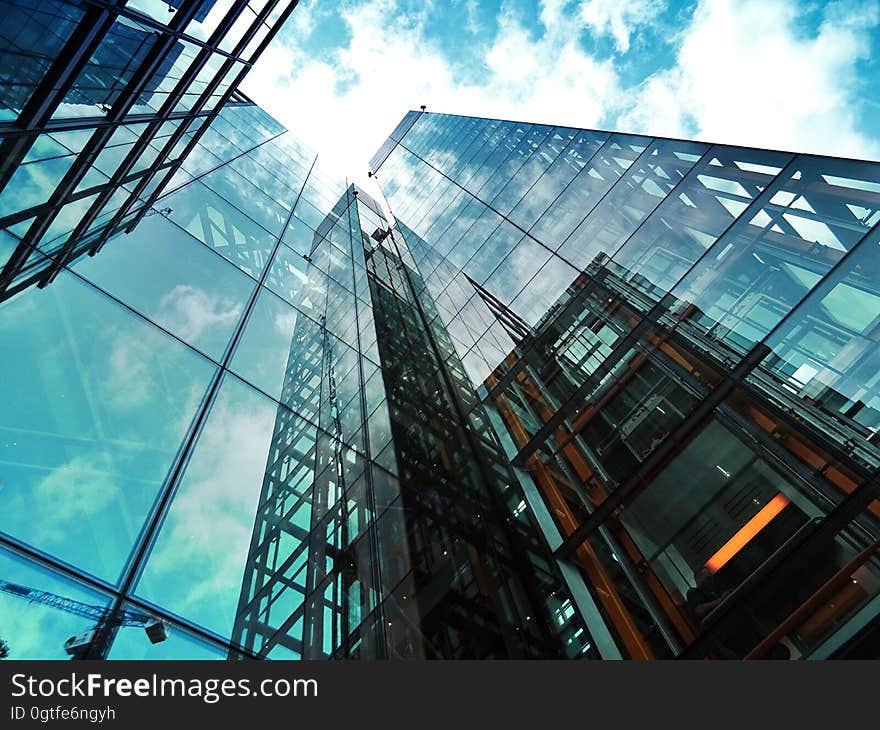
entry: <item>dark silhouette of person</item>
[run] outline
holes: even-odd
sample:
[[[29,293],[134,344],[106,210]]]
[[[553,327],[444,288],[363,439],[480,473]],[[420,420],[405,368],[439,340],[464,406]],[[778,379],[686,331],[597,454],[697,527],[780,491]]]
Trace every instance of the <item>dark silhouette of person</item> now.
[[[704,564],[694,574],[695,586],[687,591],[686,602],[697,624],[702,623],[706,616],[719,605],[730,591],[720,592],[715,589],[711,571]]]
[[[704,564],[694,572],[695,586],[687,591],[686,601],[695,622],[699,627],[704,623],[707,616],[720,605],[732,590],[719,591],[715,585],[712,572]],[[732,659],[744,657],[761,641],[764,635],[754,623],[754,617],[747,613],[742,616],[742,622],[737,626],[729,630],[721,637],[716,640],[719,658]],[[777,642],[767,651],[765,658],[785,660],[790,658],[790,652],[787,646]]]

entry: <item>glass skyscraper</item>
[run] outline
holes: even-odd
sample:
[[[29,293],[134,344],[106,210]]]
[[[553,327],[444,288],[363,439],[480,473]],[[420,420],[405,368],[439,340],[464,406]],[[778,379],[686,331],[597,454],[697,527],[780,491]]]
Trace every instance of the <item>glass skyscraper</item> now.
[[[5,2],[0,77],[0,226],[3,232],[0,315],[0,634],[12,658],[743,658],[823,658],[876,653],[872,626],[880,609],[878,543],[880,439],[880,164],[424,112],[409,112],[370,163],[385,201],[327,173],[319,158],[235,88],[295,2],[58,2]]]
[[[546,530],[557,560],[575,566],[586,579],[616,646],[624,657],[816,658],[877,653],[876,619],[880,604],[880,564],[877,557],[880,478],[880,164],[506,121],[410,112],[371,161],[437,315],[534,506],[551,518]]]

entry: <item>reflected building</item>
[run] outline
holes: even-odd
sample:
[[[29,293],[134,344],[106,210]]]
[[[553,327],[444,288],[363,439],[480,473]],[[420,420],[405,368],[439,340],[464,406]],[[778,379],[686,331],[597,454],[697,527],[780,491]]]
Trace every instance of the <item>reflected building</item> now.
[[[133,0],[119,5],[58,2],[6,4],[16,23],[3,23],[4,58],[28,55],[13,78],[2,76],[0,342],[11,355],[0,364],[0,473],[0,633],[13,658],[76,657],[245,659],[522,658],[820,658],[876,655],[880,583],[878,558],[880,378],[880,164],[588,130],[416,112],[407,114],[371,162],[385,202],[325,171],[322,160],[234,88],[293,4]]]
[[[348,189],[313,233],[306,233],[300,255],[286,250],[287,270],[297,276],[293,300],[298,314],[292,330],[279,399],[296,410],[278,405],[232,636],[233,642],[264,658],[324,658],[336,654],[350,657],[364,645],[375,647],[376,625],[360,626],[376,604],[375,529],[372,518],[370,455],[366,445],[363,371],[370,364],[361,354],[357,314],[369,308],[354,297],[351,221],[357,221],[352,192]],[[276,285],[283,286],[283,276],[270,274]]]

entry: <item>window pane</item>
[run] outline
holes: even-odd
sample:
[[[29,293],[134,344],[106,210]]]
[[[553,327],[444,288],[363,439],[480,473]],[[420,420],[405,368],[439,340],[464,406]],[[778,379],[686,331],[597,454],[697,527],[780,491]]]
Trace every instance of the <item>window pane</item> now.
[[[616,134],[610,137],[579,171],[571,183],[553,202],[529,232],[536,238],[555,250],[571,233],[574,229],[630,167],[643,151],[650,140],[644,137]]]
[[[275,244],[274,237],[232,205],[199,182],[194,182],[162,199],[162,206],[172,208],[169,217],[197,238],[216,250],[223,256],[253,276],[259,277]]]
[[[10,0],[0,5],[0,120],[15,120],[22,109],[83,16],[83,10],[75,5],[57,0]]]
[[[42,158],[42,154],[36,153],[41,159],[29,160],[30,155],[14,172],[9,182],[0,195],[0,218],[46,202],[54,191],[56,187],[75,161],[75,155],[67,154]],[[47,135],[41,135],[31,150],[35,152],[43,139],[50,144],[53,140]]]
[[[205,0],[198,11],[185,29],[187,33],[203,41],[207,41],[228,13],[233,4],[232,0],[217,0],[213,1]],[[177,7],[181,4],[182,0],[171,0],[171,5]]]
[[[103,39],[54,113],[52,118],[61,118],[87,116],[104,116],[114,104],[126,86],[134,77],[146,55],[154,45],[158,35],[129,18],[119,17]]]
[[[291,505],[298,502],[294,493],[312,486],[315,428],[234,378],[227,376],[213,405],[137,589],[138,595],[227,638],[232,636],[244,576],[251,554],[251,544],[261,491],[267,490],[264,501],[274,488],[289,490]],[[284,469],[290,480],[279,480],[275,469]],[[298,542],[289,546],[290,551],[303,550]],[[308,516],[302,524],[308,529]]]
[[[206,248],[171,222],[156,214],[143,220],[132,233],[116,235],[104,245],[99,255],[80,259],[74,267],[76,271],[184,340],[219,361],[239,319],[255,282]]]
[[[759,208],[739,218],[673,290],[670,305],[675,312],[688,311],[688,324],[743,353],[772,330],[847,251],[851,250],[880,218],[880,164],[862,163],[804,156],[796,159],[768,190]],[[860,311],[853,298],[853,311]],[[870,309],[871,298],[863,300]]]
[[[675,196],[668,196],[613,256],[612,270],[655,300],[661,299],[749,205],[761,194],[792,156],[781,153],[715,146],[677,187]]]
[[[4,485],[4,509],[0,518],[0,529],[81,568],[114,582],[152,505],[215,369],[209,362],[64,271],[45,289],[31,288],[0,305],[0,348],[13,356],[0,360],[0,400],[5,406],[0,414],[0,479]]]
[[[530,238],[524,238],[505,258],[485,283],[486,289],[506,305],[510,303],[514,297],[532,278],[551,256],[550,252]]]
[[[273,235],[279,235],[289,213],[289,209],[266,194],[253,182],[243,177],[229,166],[225,165],[202,177],[200,182],[225,199],[233,203]]]
[[[322,363],[325,335],[319,325],[268,291],[262,290],[259,295],[231,362],[231,368],[247,380],[313,422],[317,423],[320,398]]]
[[[110,598],[7,552],[0,550],[0,584],[4,584],[4,590],[0,592],[0,614],[3,618],[0,639],[6,641],[10,659],[21,660],[50,659],[57,660],[70,658],[65,649],[65,643],[71,637],[83,634],[93,629],[103,610],[109,606]],[[31,599],[30,589],[85,604],[84,610],[93,609],[94,617],[76,615]]]
[[[272,263],[266,279],[266,285],[300,310],[318,319],[326,313],[326,306],[328,282],[325,274],[305,260],[303,256],[281,244]]]
[[[798,306],[765,342],[770,350],[758,369],[750,377],[774,402],[849,446],[858,447],[854,454],[875,467],[880,464],[880,446],[876,435],[880,426],[880,347],[877,335],[880,324],[880,299],[873,284],[880,266],[880,235],[876,232],[868,238]]]
[[[684,177],[708,147],[700,144],[670,140],[662,140],[652,144],[627,171],[558,250],[560,254],[580,269],[586,269],[598,254],[610,256],[636,231],[639,226]]]

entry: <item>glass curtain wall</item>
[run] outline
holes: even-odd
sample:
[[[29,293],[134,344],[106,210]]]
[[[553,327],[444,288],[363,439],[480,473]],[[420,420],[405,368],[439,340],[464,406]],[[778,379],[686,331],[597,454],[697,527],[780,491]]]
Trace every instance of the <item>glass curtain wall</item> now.
[[[4,403],[0,460],[5,506],[0,526],[0,635],[13,657],[207,658],[328,656],[376,650],[376,589],[369,558],[357,571],[351,561],[372,539],[372,519],[362,495],[367,479],[392,481],[396,464],[387,452],[387,418],[356,214],[348,209],[346,188],[322,172],[311,153],[253,105],[227,108],[176,173],[177,179],[131,232],[112,235],[97,255],[65,262],[51,284],[21,289],[0,304],[0,337],[6,352],[0,383]],[[165,628],[163,641],[143,630],[158,622]],[[365,445],[367,429],[377,460],[371,461]],[[216,166],[215,153],[232,161]]]
[[[583,584],[569,585],[553,559],[526,502],[526,497],[474,392],[431,297],[413,261],[408,243],[413,233],[403,228],[391,228],[381,217],[378,206],[362,192],[358,198],[366,233],[367,267],[383,377],[388,395],[391,434],[398,467],[393,493],[383,489],[378,524],[380,561],[388,640],[393,655],[432,658],[595,658],[603,655],[584,623],[576,592]]]
[[[410,112],[373,160],[374,171],[399,225],[413,231],[411,251],[453,344],[514,465],[530,477],[564,538],[555,555],[585,575],[621,654],[631,657],[795,658],[832,655],[877,614],[880,589],[878,484],[880,391],[878,387],[880,164],[506,121]]]
[[[535,526],[519,484],[473,399],[471,386],[415,269],[402,232],[392,232],[378,205],[357,188],[333,181],[310,152],[254,105],[226,107],[187,155],[163,194],[130,232],[114,233],[95,255],[67,260],[46,286],[21,288],[0,303],[0,340],[15,355],[2,366],[2,477],[7,508],[0,523],[0,636],[17,658],[387,658],[547,656],[593,657],[600,652],[580,613],[591,601],[584,586],[561,572]]]
[[[255,3],[242,0],[115,0],[109,3],[84,0],[9,0],[0,6],[0,238],[0,296],[10,296],[25,286],[49,284],[64,265],[87,253],[94,254],[113,233],[131,227],[142,217],[201,137],[221,113],[250,103],[236,88],[296,4],[285,0]],[[277,134],[282,130],[273,122],[259,132]],[[210,148],[224,162],[224,148],[220,146]]]
[[[880,226],[880,164],[554,126],[409,112],[371,163],[394,218],[365,192],[331,177],[313,153],[230,86],[207,111],[215,80],[258,52],[289,5],[228,3],[59,4],[11,5],[20,16],[5,42],[20,52],[34,28],[69,22],[80,53],[49,49],[3,89],[6,121],[0,121],[5,167],[0,343],[10,355],[0,366],[0,480],[5,500],[0,522],[0,636],[17,658],[399,658],[558,657],[819,658],[844,653],[880,610],[880,415]],[[168,51],[135,61],[178,81],[171,86],[119,64],[144,42],[132,20],[156,31]],[[190,109],[183,89],[203,74],[184,44],[206,62],[221,59]],[[154,112],[137,106],[167,92]]]

